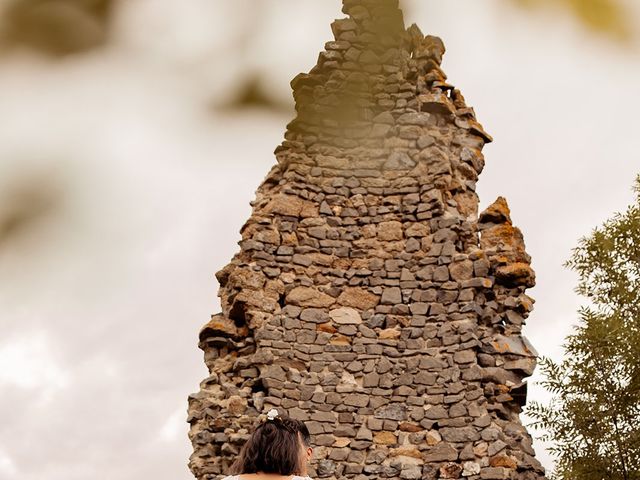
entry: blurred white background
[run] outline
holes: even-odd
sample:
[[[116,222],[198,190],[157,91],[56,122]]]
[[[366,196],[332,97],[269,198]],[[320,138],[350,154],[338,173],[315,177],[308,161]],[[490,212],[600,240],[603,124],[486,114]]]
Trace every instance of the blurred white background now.
[[[197,342],[198,330],[218,308],[214,272],[223,267],[237,250],[238,231],[250,213],[249,200],[275,160],[272,154],[293,114],[289,80],[312,67],[325,42],[331,40],[330,21],[341,16],[339,0],[76,0],[0,1],[0,446],[0,479],[39,480],[79,480],[188,479],[187,397],[207,374]],[[577,318],[576,276],[562,267],[577,239],[632,200],[631,184],[640,167],[640,145],[636,119],[640,106],[640,50],[636,35],[640,9],[632,2],[605,0],[551,2],[547,0],[405,0],[407,25],[416,21],[424,32],[441,36],[447,47],[443,66],[451,82],[460,88],[495,142],[484,149],[487,163],[478,187],[483,209],[499,195],[508,197],[514,223],[523,230],[539,284],[528,293],[538,301],[524,331],[543,356],[562,357],[561,342]],[[542,443],[535,443],[540,458],[549,468],[553,464]],[[528,398],[545,399],[544,391],[533,385]]]

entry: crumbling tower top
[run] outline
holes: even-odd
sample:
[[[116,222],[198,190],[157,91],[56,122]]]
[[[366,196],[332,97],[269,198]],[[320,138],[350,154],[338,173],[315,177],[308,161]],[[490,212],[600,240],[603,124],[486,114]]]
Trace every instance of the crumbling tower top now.
[[[348,128],[358,131],[362,138],[373,120],[382,114],[409,110],[439,114],[457,114],[468,122],[470,127],[486,141],[492,141],[476,121],[473,109],[467,108],[460,91],[446,81],[446,76],[440,67],[445,50],[443,42],[437,37],[423,34],[415,23],[405,30],[402,12],[396,0],[343,0],[343,11],[350,17],[334,21],[332,25],[335,40],[327,43],[319,56],[317,65],[308,73],[298,75],[291,83],[296,104],[297,118],[288,125],[286,138],[290,140],[302,137],[305,133],[318,134],[318,130],[329,137],[334,133],[341,137],[345,132],[336,132],[331,129]],[[398,103],[398,97],[407,101]]]

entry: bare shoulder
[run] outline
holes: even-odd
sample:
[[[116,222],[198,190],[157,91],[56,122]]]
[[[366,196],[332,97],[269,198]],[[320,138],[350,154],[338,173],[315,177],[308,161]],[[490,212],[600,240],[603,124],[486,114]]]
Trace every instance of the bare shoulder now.
[[[223,478],[220,480],[238,480],[238,476],[236,475],[231,475]]]

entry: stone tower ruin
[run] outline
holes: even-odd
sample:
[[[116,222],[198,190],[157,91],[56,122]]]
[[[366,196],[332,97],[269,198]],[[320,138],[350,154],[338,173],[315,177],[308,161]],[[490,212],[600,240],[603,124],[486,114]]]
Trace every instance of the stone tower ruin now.
[[[528,390],[524,378],[533,373],[537,354],[520,332],[534,302],[524,291],[536,283],[520,230],[512,224],[507,203],[501,196],[480,215],[475,185],[484,165],[482,147],[492,140],[440,67],[445,47],[439,38],[423,35],[415,24],[406,29],[397,0],[343,0],[343,12],[349,16],[331,24],[336,39],[327,43],[314,69],[292,80],[297,114],[275,152],[277,162],[258,189],[251,216],[241,229],[240,250],[217,275],[222,310],[200,331],[200,344],[210,374],[189,398],[190,437],[194,449],[189,465],[197,480],[214,480],[226,474],[259,414],[275,408],[307,423],[314,448],[311,476],[320,479],[544,479],[544,469],[534,457],[531,438],[518,418]]]

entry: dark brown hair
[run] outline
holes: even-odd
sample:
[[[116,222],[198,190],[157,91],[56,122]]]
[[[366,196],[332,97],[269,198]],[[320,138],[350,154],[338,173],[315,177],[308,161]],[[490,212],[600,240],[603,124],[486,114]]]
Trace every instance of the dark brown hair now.
[[[243,446],[238,456],[231,467],[231,474],[255,473],[259,472],[279,474],[283,476],[300,474],[304,471],[303,464],[305,460],[301,455],[300,439],[305,447],[310,447],[310,434],[305,424],[300,421],[281,414],[272,420],[262,420],[256,427],[248,440]]]

